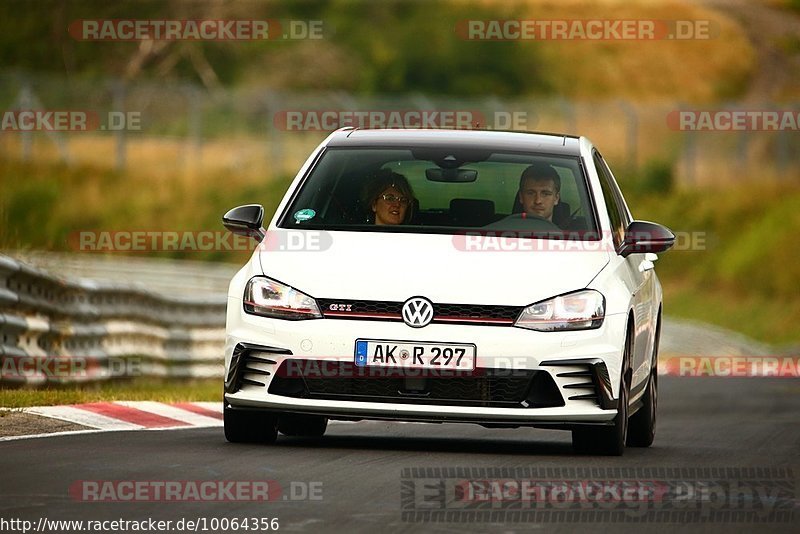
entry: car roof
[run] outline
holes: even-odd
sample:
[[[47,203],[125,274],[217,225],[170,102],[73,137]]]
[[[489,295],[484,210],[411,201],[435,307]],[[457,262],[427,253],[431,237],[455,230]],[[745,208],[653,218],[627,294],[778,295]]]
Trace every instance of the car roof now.
[[[334,133],[328,140],[327,147],[381,147],[390,148],[409,147],[468,148],[530,152],[542,152],[552,154],[576,156],[580,155],[580,138],[561,134],[481,130],[411,129],[366,129],[344,128]]]

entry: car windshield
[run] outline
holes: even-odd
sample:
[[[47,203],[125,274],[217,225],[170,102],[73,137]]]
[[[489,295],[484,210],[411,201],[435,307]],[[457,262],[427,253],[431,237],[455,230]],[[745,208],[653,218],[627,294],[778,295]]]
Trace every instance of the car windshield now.
[[[416,147],[402,148],[336,148],[327,149],[304,180],[279,219],[278,227],[332,230],[454,234],[477,231],[515,231],[532,233],[536,237],[563,239],[596,239],[596,221],[587,189],[585,176],[578,157],[471,149]]]

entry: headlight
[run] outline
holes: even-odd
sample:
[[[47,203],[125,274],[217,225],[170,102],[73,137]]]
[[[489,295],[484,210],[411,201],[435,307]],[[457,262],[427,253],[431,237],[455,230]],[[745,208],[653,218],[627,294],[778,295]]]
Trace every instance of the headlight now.
[[[590,329],[597,328],[602,324],[605,311],[605,300],[602,294],[594,290],[584,290],[555,297],[551,299],[530,305],[521,312],[514,325],[519,327],[541,331],[557,331]]]
[[[313,298],[288,286],[264,277],[254,277],[248,282],[244,296],[244,310],[248,313],[269,317],[294,320],[320,318],[321,314],[316,303]]]

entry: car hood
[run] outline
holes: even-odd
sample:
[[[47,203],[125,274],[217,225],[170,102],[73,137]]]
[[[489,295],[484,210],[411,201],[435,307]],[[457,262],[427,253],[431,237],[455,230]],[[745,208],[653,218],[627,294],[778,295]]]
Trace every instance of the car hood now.
[[[485,241],[479,246],[467,243],[464,236],[366,232],[324,232],[298,246],[302,239],[287,239],[285,233],[275,240],[275,235],[286,231],[271,230],[257,255],[264,274],[316,298],[365,300],[404,301],[413,296],[423,296],[435,302],[522,306],[560,294],[584,288],[609,261],[608,252],[587,243],[564,241],[520,239]]]

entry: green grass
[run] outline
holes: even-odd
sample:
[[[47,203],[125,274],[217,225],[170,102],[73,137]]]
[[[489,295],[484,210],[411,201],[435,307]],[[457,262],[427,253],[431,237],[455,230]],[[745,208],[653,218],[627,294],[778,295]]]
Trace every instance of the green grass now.
[[[787,184],[749,183],[725,188],[682,190],[669,194],[627,195],[635,218],[660,222],[679,234],[679,247],[660,256],[656,268],[665,291],[665,311],[668,315],[700,320],[735,330],[766,343],[784,345],[800,343],[800,295],[796,289],[800,277],[800,264],[797,260],[797,237],[800,233],[800,186]],[[690,247],[690,236],[694,236],[703,247]]]
[[[0,249],[35,249],[75,251],[79,243],[78,234],[84,231],[149,231],[224,232],[220,217],[236,204],[263,203],[268,214],[273,213],[289,184],[291,177],[268,179],[242,173],[200,175],[189,179],[151,175],[133,171],[126,173],[88,166],[72,166],[26,163],[0,158]],[[242,264],[250,254],[244,251],[209,250],[155,251],[149,255],[184,259],[226,261]],[[141,257],[144,252],[130,253]]]
[[[222,379],[167,380],[142,378],[124,382],[104,383],[51,387],[41,389],[21,388],[16,389],[0,388],[0,408],[18,408],[36,406],[59,405],[121,400],[130,401],[148,400],[168,403],[194,401],[221,401],[222,391]]]
[[[800,317],[800,302],[795,298],[790,301],[769,298],[756,294],[744,292],[740,294],[727,289],[712,290],[701,289],[677,279],[661,277],[664,293],[664,313],[670,317],[701,321],[739,332],[759,341],[772,345],[779,351],[791,347],[795,350],[800,341],[797,331],[797,322]]]

